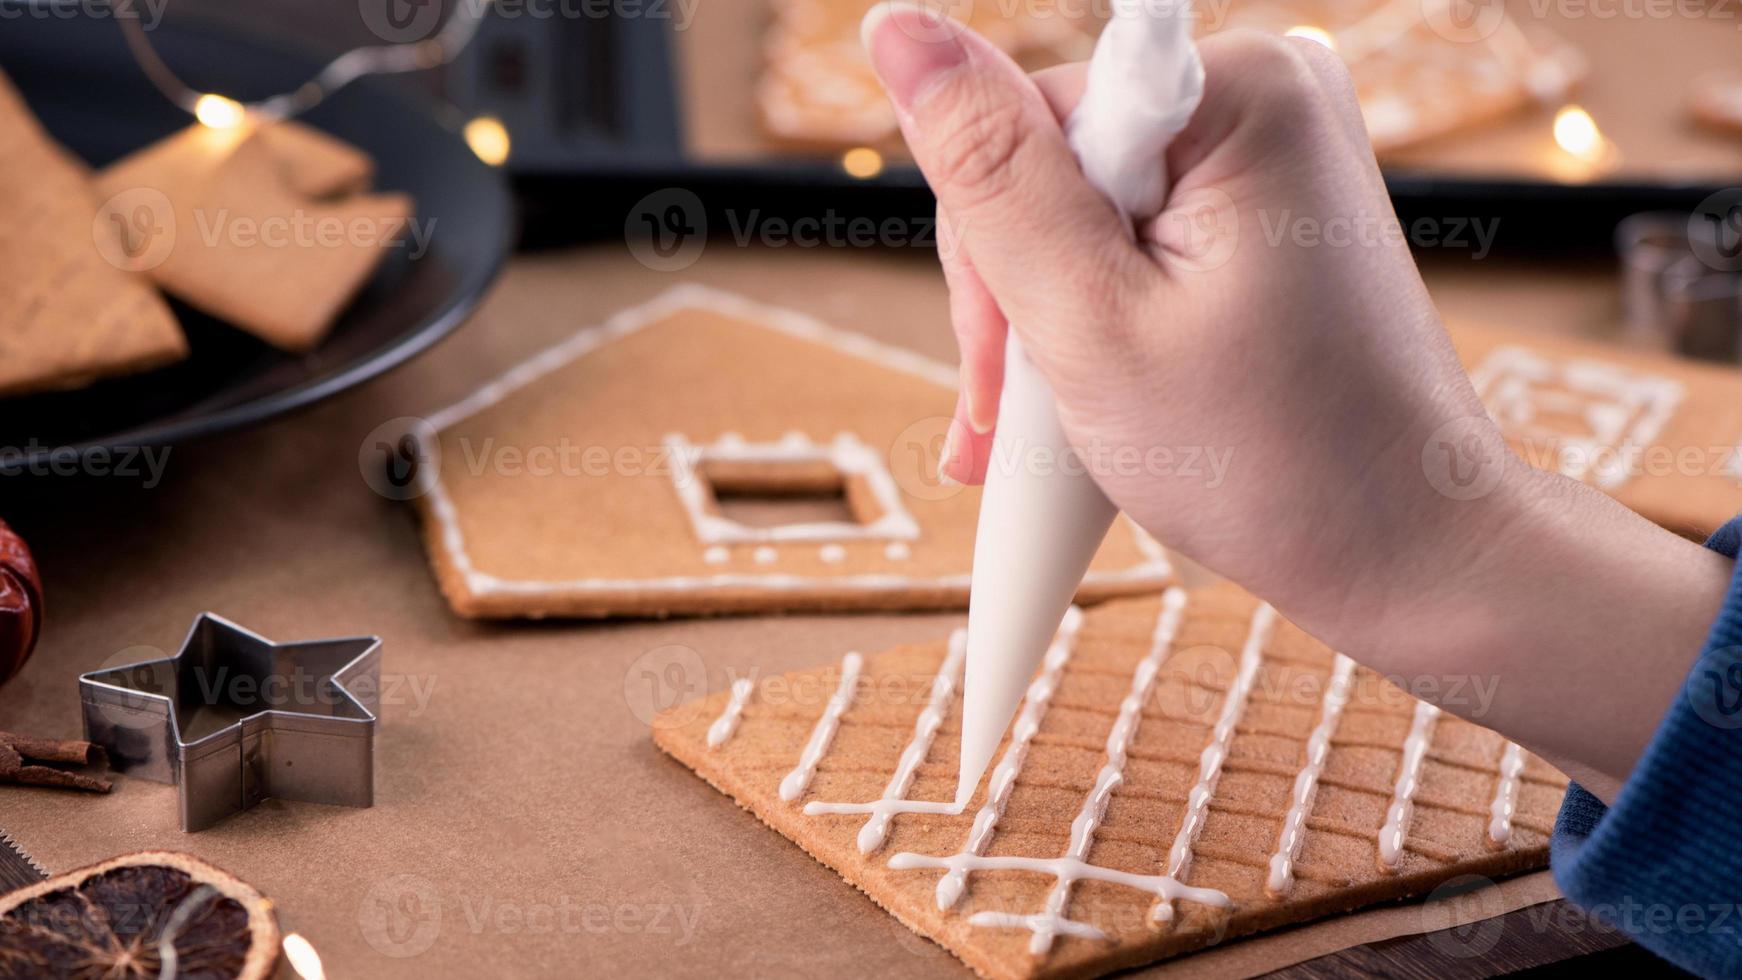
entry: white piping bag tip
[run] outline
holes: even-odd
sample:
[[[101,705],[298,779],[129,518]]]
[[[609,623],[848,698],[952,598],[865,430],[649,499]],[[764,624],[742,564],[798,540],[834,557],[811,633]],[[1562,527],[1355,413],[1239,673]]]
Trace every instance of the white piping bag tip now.
[[[964,805],[978,785],[1117,511],[1088,472],[1039,471],[1037,451],[1044,450],[1050,460],[1066,459],[1072,445],[1061,426],[1052,390],[1011,329],[1006,340],[1005,372],[993,448],[982,497],[971,575],[958,803]],[[1165,151],[1172,137],[1185,125],[1202,95],[1203,69],[1194,47],[1186,0],[1120,0],[1091,57],[1083,100],[1067,121],[1066,134],[1087,178],[1132,220],[1158,214],[1167,198]]]

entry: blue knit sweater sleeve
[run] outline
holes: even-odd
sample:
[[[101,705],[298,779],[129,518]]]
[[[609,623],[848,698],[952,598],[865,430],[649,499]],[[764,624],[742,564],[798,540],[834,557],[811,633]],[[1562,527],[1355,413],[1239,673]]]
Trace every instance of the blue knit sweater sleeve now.
[[[1551,842],[1551,862],[1558,885],[1568,898],[1625,931],[1644,947],[1687,970],[1710,977],[1742,977],[1742,573],[1733,577],[1724,605],[1683,687],[1611,808],[1574,783],[1569,789]],[[1721,528],[1707,544],[1734,559],[1742,542],[1741,516]]]

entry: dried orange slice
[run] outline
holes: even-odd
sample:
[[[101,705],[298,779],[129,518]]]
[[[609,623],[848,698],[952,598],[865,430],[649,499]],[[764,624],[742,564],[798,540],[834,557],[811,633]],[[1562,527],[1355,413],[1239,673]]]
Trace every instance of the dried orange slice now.
[[[271,902],[244,882],[189,855],[169,852],[143,852],[110,859],[0,896],[0,980],[28,977],[99,977],[129,980],[167,976],[262,979],[272,973],[278,957],[279,931]]]

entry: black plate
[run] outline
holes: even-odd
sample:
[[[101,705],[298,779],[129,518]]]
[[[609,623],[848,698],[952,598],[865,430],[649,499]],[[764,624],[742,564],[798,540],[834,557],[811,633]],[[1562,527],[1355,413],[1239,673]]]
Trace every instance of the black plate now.
[[[366,78],[303,115],[300,120],[358,146],[375,158],[378,188],[412,194],[419,223],[431,229],[429,249],[414,259],[409,248],[396,248],[341,316],[322,346],[305,355],[289,355],[180,303],[172,304],[189,340],[191,355],[178,364],[140,375],[106,380],[82,390],[0,399],[0,473],[97,448],[163,445],[253,423],[333,395],[396,366],[428,347],[462,323],[498,271],[514,234],[510,195],[501,174],[476,159],[453,127],[438,120],[432,107]],[[191,120],[151,87],[129,55],[115,20],[25,16],[8,17],[0,34],[0,64],[54,137],[96,167],[187,125]],[[315,60],[207,28],[160,25],[151,35],[158,52],[193,86],[251,100],[296,87],[319,69]],[[0,0],[9,15],[21,12],[10,0]]]

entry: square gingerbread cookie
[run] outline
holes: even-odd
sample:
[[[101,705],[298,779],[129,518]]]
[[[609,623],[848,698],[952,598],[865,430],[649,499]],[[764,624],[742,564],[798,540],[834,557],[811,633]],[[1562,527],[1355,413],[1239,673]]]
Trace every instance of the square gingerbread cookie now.
[[[1601,489],[1648,519],[1682,535],[1702,539],[1742,510],[1742,373],[1733,368],[1603,344],[1458,323],[1450,329],[1455,346],[1489,412],[1515,452],[1537,467],[1557,471]]]
[[[576,334],[423,421],[410,437],[421,470],[411,482],[436,576],[454,611],[469,617],[652,616],[803,610],[965,608],[980,490],[938,481],[935,467],[955,399],[956,369],[791,312],[688,284]],[[1163,550],[1122,517],[1105,540],[1078,595],[1083,602],[1159,591],[1172,577]]]
[[[965,637],[909,646],[778,677],[741,676],[728,689],[669,710],[653,722],[656,744],[901,920],[988,978],[1087,977],[1140,965],[1274,928],[1432,891],[1461,876],[1495,877],[1546,865],[1548,839],[1567,781],[1557,770],[1495,733],[1420,701],[1313,639],[1249,595],[1221,586],[1118,601],[1068,613],[988,773],[963,812],[954,811]]]

